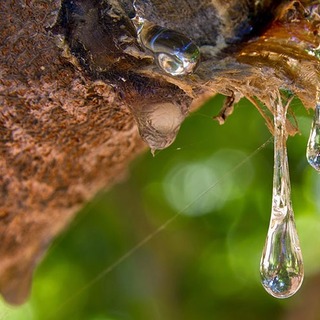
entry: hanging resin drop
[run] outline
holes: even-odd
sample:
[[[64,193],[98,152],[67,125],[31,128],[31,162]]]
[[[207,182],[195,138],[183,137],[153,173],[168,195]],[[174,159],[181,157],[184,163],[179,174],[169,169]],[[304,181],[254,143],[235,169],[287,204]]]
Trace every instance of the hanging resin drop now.
[[[277,298],[288,298],[297,292],[301,285],[304,277],[304,272],[302,256],[294,219],[294,214],[291,201],[291,192],[288,163],[286,145],[287,135],[285,126],[286,120],[286,111],[287,107],[283,106],[279,97],[276,102],[274,121],[275,128],[274,137],[274,165],[273,188],[271,218],[265,246],[262,255],[260,265],[260,272],[262,283],[268,293]]]
[[[142,106],[140,109],[136,109],[134,114],[139,130],[141,138],[150,146],[153,156],[156,150],[160,150],[166,148],[174,142],[181,125],[186,116],[181,107],[173,103],[167,102],[161,103],[151,103],[148,105]]]
[[[306,156],[309,163],[312,167],[318,171],[320,171],[320,101],[318,96],[317,103],[315,108],[315,112],[314,117],[312,124],[309,138],[307,146],[307,151]]]
[[[174,76],[190,74],[195,71],[200,59],[200,51],[198,47],[191,39],[180,33],[154,24],[147,21],[142,17],[143,13],[136,4],[136,1],[132,2],[136,12],[135,16],[132,20],[137,31],[138,39],[142,46],[152,53],[159,68],[165,72]]]
[[[160,26],[145,22],[139,34],[139,38],[142,45],[153,53],[159,67],[165,72],[175,76],[188,74],[193,72],[198,64],[200,56],[200,52],[199,49],[194,42],[187,37],[180,33]]]

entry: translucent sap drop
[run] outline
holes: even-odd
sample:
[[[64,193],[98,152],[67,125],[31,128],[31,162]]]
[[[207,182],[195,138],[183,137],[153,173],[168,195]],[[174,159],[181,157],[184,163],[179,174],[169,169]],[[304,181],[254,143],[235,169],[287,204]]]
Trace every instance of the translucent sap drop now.
[[[277,298],[288,298],[297,292],[303,282],[304,273],[302,256],[294,219],[294,215],[291,200],[291,192],[286,144],[287,135],[285,129],[286,114],[285,107],[278,101],[275,112],[275,116],[274,165],[272,208],[270,224],[264,249],[262,255],[260,265],[260,272],[262,283],[268,293]]]
[[[199,63],[200,55],[199,49],[194,42],[182,34],[172,30],[168,29],[149,23],[145,22],[142,28],[140,28],[139,38],[142,45],[153,53],[159,67],[164,71],[174,76],[188,74],[193,72]]]
[[[310,134],[307,146],[307,152],[306,156],[309,163],[312,167],[318,171],[320,171],[320,101],[318,100],[315,110],[315,113],[311,128]]]

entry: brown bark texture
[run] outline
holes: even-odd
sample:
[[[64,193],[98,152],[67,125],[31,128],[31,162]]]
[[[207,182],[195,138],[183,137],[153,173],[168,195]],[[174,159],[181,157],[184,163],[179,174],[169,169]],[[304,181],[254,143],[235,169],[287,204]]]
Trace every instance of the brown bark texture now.
[[[11,303],[19,303],[24,300],[30,288],[33,268],[50,243],[54,236],[66,226],[83,203],[89,199],[99,190],[122,178],[127,164],[143,147],[138,135],[133,118],[124,102],[111,85],[83,77],[81,72],[61,58],[61,50],[56,46],[54,37],[45,29],[55,22],[61,1],[1,1],[1,32],[1,113],[0,117],[1,139],[0,178],[1,182],[0,237],[0,289],[5,298]]]
[[[164,148],[172,142],[183,119],[192,108],[196,108],[209,96],[220,93],[227,96],[226,102],[217,118],[222,124],[232,111],[233,104],[243,97],[248,97],[259,110],[271,129],[273,106],[270,97],[277,94],[280,88],[299,97],[307,108],[314,108],[317,86],[319,82],[320,9],[319,1],[248,1],[193,0],[163,1],[153,0],[135,1],[135,8],[131,0],[80,0],[74,1],[10,0],[0,2],[0,133],[0,292],[9,303],[20,304],[28,297],[34,268],[52,240],[70,221],[80,207],[98,191],[123,178],[129,161],[146,147],[136,130],[138,125],[141,136],[153,149]],[[154,54],[142,46],[132,20],[137,13],[151,23],[183,33],[200,48],[201,58],[196,72],[177,77],[164,72],[156,65]],[[288,122],[288,129],[291,134],[296,132],[295,125]],[[164,113],[176,119],[164,118]]]

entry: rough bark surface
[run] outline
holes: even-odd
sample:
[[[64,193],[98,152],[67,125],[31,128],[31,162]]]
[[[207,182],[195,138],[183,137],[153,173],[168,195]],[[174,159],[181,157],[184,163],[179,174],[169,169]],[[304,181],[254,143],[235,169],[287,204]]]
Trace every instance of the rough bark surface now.
[[[0,123],[1,136],[0,181],[1,186],[0,233],[0,291],[9,302],[20,303],[25,299],[30,288],[33,268],[50,243],[53,237],[66,226],[83,203],[89,199],[100,189],[110,185],[124,176],[126,165],[144,147],[139,137],[132,115],[124,102],[111,85],[84,78],[80,71],[61,57],[61,50],[56,46],[54,37],[46,31],[46,27],[54,22],[60,6],[60,1],[2,1],[0,5],[1,17],[0,35],[1,41],[1,89],[0,102],[1,106]]]
[[[196,72],[182,77],[172,77],[158,69],[151,55],[140,47],[135,29],[131,21],[133,6],[130,0],[114,1],[63,1],[62,11],[60,1],[22,0],[0,1],[0,171],[0,260],[0,292],[11,303],[19,304],[25,300],[30,289],[33,269],[56,234],[67,225],[81,205],[102,188],[110,185],[123,177],[128,162],[146,147],[139,137],[137,127],[149,105],[174,103],[184,117],[190,108],[198,106],[203,99],[218,92],[230,96],[219,118],[220,122],[224,121],[233,103],[243,96],[250,98],[259,108],[256,98],[265,103],[272,113],[272,105],[269,94],[281,87],[299,96],[307,108],[314,107],[316,87],[319,81],[319,1],[229,1],[227,5],[222,1],[180,0],[174,3],[179,8],[179,15],[172,14],[171,1],[136,1],[146,18],[154,23],[186,33],[202,49],[202,59]],[[219,34],[223,36],[226,45],[217,52]],[[270,124],[270,114],[261,109],[262,114]],[[160,132],[155,131],[157,144]]]

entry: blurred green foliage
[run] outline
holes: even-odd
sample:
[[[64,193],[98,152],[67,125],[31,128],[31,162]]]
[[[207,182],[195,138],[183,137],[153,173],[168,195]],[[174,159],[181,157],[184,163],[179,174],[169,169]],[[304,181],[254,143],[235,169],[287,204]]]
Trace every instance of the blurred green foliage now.
[[[136,159],[131,165],[128,179],[108,192],[102,192],[81,211],[69,229],[57,239],[35,274],[32,296],[29,302],[15,310],[2,303],[0,309],[0,319],[17,320],[75,319],[84,320],[135,320],[270,319],[283,319],[290,308],[299,303],[300,293],[287,300],[277,300],[268,295],[261,286],[259,276],[259,262],[267,231],[271,207],[273,160],[273,145],[271,139],[260,152],[253,153],[271,137],[263,120],[251,104],[244,99],[237,105],[234,113],[222,127],[212,120],[212,115],[218,113],[224,98],[218,95],[186,119],[174,144],[166,150],[157,152],[155,158],[148,152]],[[288,149],[292,186],[293,204],[305,262],[306,279],[310,278],[320,270],[320,206],[320,177],[306,164],[305,151],[311,119],[298,100],[292,104],[298,120],[301,134],[289,139]],[[130,251],[143,240],[147,239],[138,249]]]

